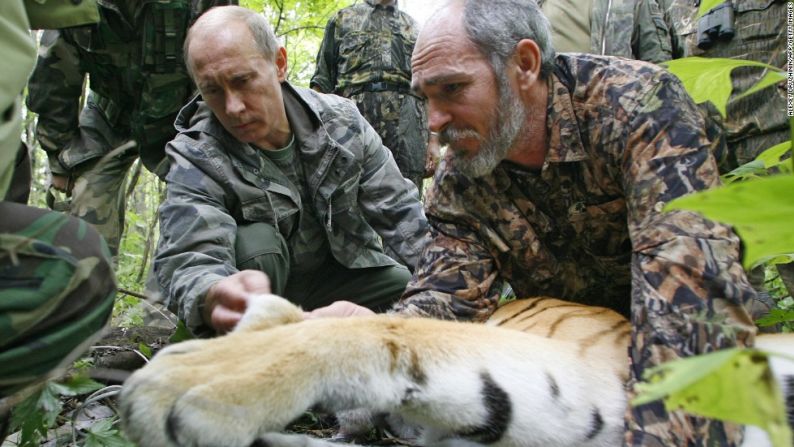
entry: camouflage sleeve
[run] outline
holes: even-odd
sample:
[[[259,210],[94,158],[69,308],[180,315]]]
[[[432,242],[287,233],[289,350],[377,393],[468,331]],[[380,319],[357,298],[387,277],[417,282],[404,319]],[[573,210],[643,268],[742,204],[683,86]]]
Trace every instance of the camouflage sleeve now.
[[[47,30],[42,33],[38,60],[35,68],[29,80],[28,89],[27,105],[30,110],[38,114],[36,137],[50,158],[50,168],[56,173],[65,173],[65,169],[57,160],[57,156],[69,143],[74,138],[79,137],[79,125],[80,99],[82,94],[85,72],[81,67],[78,50],[67,41],[62,31],[56,30]]]
[[[638,100],[635,110],[631,110],[626,152],[621,154],[623,183],[629,215],[629,229],[633,246],[632,269],[632,343],[630,349],[632,382],[640,379],[646,369],[672,359],[696,355],[734,346],[752,345],[755,327],[745,308],[756,294],[748,283],[740,262],[740,241],[730,228],[688,211],[661,212],[665,204],[678,197],[719,185],[718,169],[705,134],[703,118],[676,78],[660,70],[645,97]],[[716,445],[733,446],[741,440],[741,432],[729,424],[685,415],[681,412],[666,413],[660,401],[628,410],[626,441],[628,445]],[[702,439],[702,443],[692,444],[691,439]]]
[[[636,0],[634,14],[635,20],[632,38],[632,53],[636,59],[655,63],[659,63],[672,59],[670,32],[665,21],[661,8],[657,0]]]
[[[433,242],[425,246],[416,269],[400,301],[394,306],[393,311],[401,314],[446,319],[485,321],[495,310],[499,300],[502,282],[499,278],[497,262],[483,243],[484,236],[477,231],[478,225],[459,203],[461,186],[454,181],[443,160],[432,187],[428,190],[425,202],[430,227],[429,240]]]
[[[25,387],[64,372],[103,332],[111,317],[116,289],[115,279],[109,251],[100,234],[84,221],[64,214],[8,202],[0,202],[0,286],[0,409],[6,402],[2,399]]]
[[[167,196],[159,210],[160,239],[154,261],[154,272],[170,310],[179,316],[194,334],[203,335],[212,332],[203,320],[201,312],[204,298],[210,286],[221,279],[237,272],[234,254],[234,245],[236,237],[236,222],[228,212],[225,203],[225,191],[212,177],[212,173],[203,172],[183,154],[191,152],[201,152],[201,145],[195,141],[185,142],[178,137],[165,148],[172,166],[167,176]],[[196,145],[189,149],[188,144]]]
[[[380,137],[361,115],[356,112],[362,132],[361,136],[364,149],[364,157],[359,188],[359,205],[369,223],[381,237],[385,246],[389,247],[393,253],[400,257],[399,261],[413,271],[422,250],[427,241],[428,226],[416,186],[401,174],[391,152],[383,145]]]
[[[310,81],[310,87],[324,93],[333,93],[336,86],[336,64],[337,54],[335,34],[336,22],[336,18],[331,18],[327,23],[324,35],[316,60],[316,70]]]

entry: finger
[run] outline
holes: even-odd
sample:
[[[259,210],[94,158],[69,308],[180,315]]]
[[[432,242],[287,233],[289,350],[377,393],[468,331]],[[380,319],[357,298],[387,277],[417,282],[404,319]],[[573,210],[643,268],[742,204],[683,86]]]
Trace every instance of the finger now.
[[[212,312],[211,323],[215,330],[220,333],[225,333],[230,331],[235,327],[242,317],[242,312],[236,311],[220,305],[214,308]]]
[[[245,291],[251,293],[271,293],[271,288],[268,276],[263,272],[255,270],[245,270],[240,273],[240,283]]]

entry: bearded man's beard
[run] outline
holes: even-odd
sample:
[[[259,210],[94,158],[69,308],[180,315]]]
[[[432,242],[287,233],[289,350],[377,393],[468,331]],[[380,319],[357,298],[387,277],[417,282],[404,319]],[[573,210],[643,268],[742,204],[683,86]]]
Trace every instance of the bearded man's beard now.
[[[499,103],[491,120],[492,125],[485,138],[472,129],[460,129],[449,126],[440,132],[439,139],[440,145],[448,144],[453,152],[452,162],[454,167],[464,175],[471,178],[477,178],[490,174],[506,157],[510,149],[519,137],[523,136],[523,130],[526,123],[528,114],[520,100],[513,94],[507,78],[503,73],[498,76],[499,82]],[[464,152],[454,151],[454,142],[466,138],[472,138],[479,142],[479,150],[474,156],[469,156]]]

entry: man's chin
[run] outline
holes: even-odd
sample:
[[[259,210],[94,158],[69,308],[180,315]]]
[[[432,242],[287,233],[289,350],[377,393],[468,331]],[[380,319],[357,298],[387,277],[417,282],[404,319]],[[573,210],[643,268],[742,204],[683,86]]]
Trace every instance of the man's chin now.
[[[464,158],[454,157],[452,160],[452,165],[456,171],[457,171],[467,178],[480,178],[491,174],[497,166],[495,165],[483,165],[482,163],[477,161],[475,157],[470,157]]]

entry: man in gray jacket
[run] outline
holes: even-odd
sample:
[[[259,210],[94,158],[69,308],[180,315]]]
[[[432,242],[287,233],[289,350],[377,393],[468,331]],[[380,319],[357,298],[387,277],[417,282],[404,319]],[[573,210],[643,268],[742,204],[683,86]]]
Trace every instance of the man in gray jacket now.
[[[425,241],[427,224],[415,186],[401,175],[390,153],[349,100],[294,87],[285,81],[288,58],[263,16],[241,7],[219,7],[203,15],[190,30],[185,43],[186,65],[201,94],[184,107],[177,118],[178,135],[165,149],[172,165],[167,176],[167,196],[160,210],[161,239],[155,259],[155,274],[170,306],[194,333],[224,332],[232,329],[245,309],[249,294],[268,291],[288,297],[308,310],[345,298],[375,310],[387,308],[401,295],[413,267]],[[385,246],[397,261],[384,253]]]

